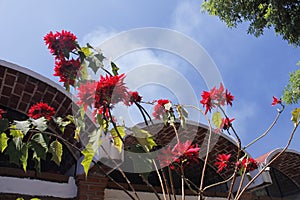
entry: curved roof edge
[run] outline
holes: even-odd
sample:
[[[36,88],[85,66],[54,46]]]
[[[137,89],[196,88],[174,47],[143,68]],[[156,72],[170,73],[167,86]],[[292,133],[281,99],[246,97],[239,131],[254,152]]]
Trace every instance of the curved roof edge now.
[[[48,85],[55,87],[58,90],[71,99],[73,99],[76,97],[72,95],[73,94],[67,92],[62,86],[48,78],[44,76],[25,67],[23,67],[19,65],[13,63],[0,59],[0,66],[3,66],[20,72],[35,78],[47,84]]]

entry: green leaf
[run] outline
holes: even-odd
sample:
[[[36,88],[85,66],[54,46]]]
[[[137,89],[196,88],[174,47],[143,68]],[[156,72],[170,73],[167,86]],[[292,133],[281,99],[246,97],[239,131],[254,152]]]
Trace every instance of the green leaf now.
[[[60,165],[63,153],[63,147],[61,143],[57,140],[54,141],[50,144],[49,151],[52,155],[52,156],[51,160],[55,162],[58,166]]]
[[[95,151],[93,149],[91,144],[88,144],[85,149],[80,153],[82,153],[84,157],[81,163],[82,167],[83,166],[85,174],[86,174],[87,177],[88,173],[88,172],[92,161],[94,157]]]
[[[40,158],[35,151],[34,153],[33,151],[33,159],[35,163],[35,168],[37,172],[40,172],[41,170],[41,165]]]
[[[22,140],[24,136],[21,130],[15,129],[17,127],[13,125],[14,126],[11,126],[10,130],[10,134],[13,138],[13,143],[14,143],[17,150],[20,150],[22,146]]]
[[[134,145],[130,146],[130,150],[128,151],[136,153],[138,154],[136,154],[138,158],[138,162],[132,162],[135,171],[146,171],[150,172],[153,171],[153,167],[152,169],[153,163],[153,154],[147,154],[145,150],[141,145],[137,144],[138,145]],[[148,178],[147,177],[149,174],[150,173],[146,173],[142,175],[146,178]]]
[[[222,123],[222,119],[221,114],[218,110],[217,112],[213,113],[212,119],[213,123],[215,126],[215,127],[220,128]]]
[[[30,129],[31,122],[29,120],[23,121],[16,121],[15,119],[14,123],[17,130],[18,129],[22,131],[25,136]]]
[[[81,65],[80,72],[80,76],[81,80],[88,80],[88,74],[87,67],[85,63],[82,63]]]
[[[7,130],[8,128],[9,123],[8,119],[0,119],[0,132],[3,132]]]
[[[21,152],[21,154],[20,161],[22,165],[24,171],[26,172],[27,167],[28,153],[28,146],[29,145],[26,144],[22,145]]]
[[[90,56],[92,53],[89,47],[83,47],[79,50],[87,57]]]
[[[72,123],[70,120],[66,121],[64,121],[64,119],[60,117],[59,116],[56,120],[56,124],[57,123],[59,128],[62,133],[64,133],[64,131],[66,127],[67,126]]]
[[[30,146],[32,150],[36,153],[36,157],[41,158],[45,160],[46,158],[46,154],[48,151],[48,147],[45,139],[41,133],[37,133],[33,135],[30,141]]]
[[[94,55],[98,60],[98,61],[102,63],[105,58],[102,53],[99,53]],[[103,66],[103,65],[104,64],[100,65]]]
[[[95,152],[98,150],[102,143],[102,140],[100,139],[102,134],[102,130],[103,130],[101,126],[97,129],[96,129],[89,134],[89,144],[91,144],[91,146]]]
[[[7,142],[9,138],[7,137],[5,133],[1,133],[0,138],[0,147],[2,154],[3,152],[7,147],[8,146]]]
[[[292,118],[290,119],[294,122],[294,126],[296,126],[299,121],[300,113],[300,108],[296,108],[291,112],[292,114]]]
[[[115,76],[118,75],[118,71],[119,69],[115,63],[113,62],[111,62],[112,71]]]
[[[20,159],[22,155],[20,149],[22,148],[18,149],[17,149],[15,144],[14,141],[10,141],[6,150],[5,154],[8,155],[9,158],[9,162],[12,163],[13,163],[19,166],[20,164]]]
[[[32,120],[32,124],[36,127],[36,129],[42,132],[46,130],[48,128],[47,123],[47,122],[46,118],[42,117],[41,118],[35,119],[30,119]]]
[[[99,66],[103,66],[102,65],[98,65],[97,60],[96,62],[95,58],[91,57],[87,57],[86,60],[89,62],[88,67],[92,69],[95,74],[96,74],[99,68]]]
[[[150,150],[154,147],[157,146],[156,141],[155,143],[153,136],[147,131],[142,129],[136,128],[138,127],[134,127],[132,128],[133,134],[136,138],[141,146],[148,152]]]
[[[114,128],[110,130],[111,135],[112,135],[115,147],[119,150],[120,153],[122,150],[123,145],[122,140],[126,134],[125,133],[125,128],[123,126],[119,126],[118,125],[117,130]],[[118,134],[119,132],[119,136]]]

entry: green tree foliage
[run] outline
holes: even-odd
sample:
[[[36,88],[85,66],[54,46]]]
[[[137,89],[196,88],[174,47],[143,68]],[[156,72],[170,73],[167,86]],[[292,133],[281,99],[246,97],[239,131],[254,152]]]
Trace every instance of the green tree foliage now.
[[[283,101],[287,103],[288,104],[297,104],[300,99],[300,69],[299,69],[294,72],[290,74],[290,77],[288,85],[285,87],[283,97]]]
[[[220,19],[226,23],[228,27],[236,27],[240,23],[245,22],[249,22],[248,33],[257,36],[259,36],[263,34],[265,28],[269,28],[273,27],[276,33],[282,35],[283,39],[296,46],[300,46],[300,0],[205,0],[202,4],[202,9],[212,15],[218,16]]]

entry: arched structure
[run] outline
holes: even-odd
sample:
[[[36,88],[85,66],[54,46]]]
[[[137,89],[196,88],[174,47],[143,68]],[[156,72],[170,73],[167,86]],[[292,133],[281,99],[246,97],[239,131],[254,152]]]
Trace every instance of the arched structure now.
[[[300,199],[300,152],[293,150],[289,149],[281,154],[275,161],[271,163],[268,172],[271,178],[272,183],[256,191],[257,194],[270,196],[277,198],[296,199],[294,200]],[[270,163],[274,157],[278,155],[283,149],[276,149],[267,153],[257,159],[263,165]]]

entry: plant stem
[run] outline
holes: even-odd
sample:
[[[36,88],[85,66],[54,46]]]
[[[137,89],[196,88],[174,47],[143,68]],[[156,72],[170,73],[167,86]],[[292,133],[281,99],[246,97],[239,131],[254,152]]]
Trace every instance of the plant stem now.
[[[101,147],[102,149],[106,154],[110,160],[114,163],[118,170],[126,181],[130,188],[137,198],[139,200],[140,200],[140,199],[137,193],[131,183],[129,179],[128,179],[126,175],[123,171],[118,165],[115,160],[111,158],[109,154],[105,149],[105,147],[104,149],[102,145]]]
[[[203,190],[203,192],[208,189],[214,187],[225,183],[229,181],[233,178],[234,175],[232,175],[232,176],[225,180],[220,182],[215,183],[205,187]]]
[[[247,169],[248,162],[247,160],[246,167],[245,165],[244,170],[240,181],[238,189],[236,193],[236,197],[238,195],[242,187],[244,180]],[[247,157],[246,159],[248,160]]]
[[[241,141],[239,137],[231,123],[229,121],[229,126],[233,132],[236,138],[237,148],[237,153],[236,162],[238,162],[241,154]],[[238,166],[236,164],[234,171],[233,177],[232,180],[228,194],[227,199],[230,200],[231,196],[233,195],[232,193],[235,181],[236,181],[237,174],[238,170]],[[218,105],[217,105],[219,109],[220,109],[227,120],[230,121],[229,118],[222,107]]]
[[[209,136],[207,146],[206,154],[202,171],[201,179],[200,184],[198,198],[198,200],[203,199],[203,192],[204,180],[206,168],[208,160],[208,156],[210,151],[210,146],[212,131],[212,127],[209,119],[205,113],[202,110],[195,106],[191,105],[183,105],[183,107],[188,107],[193,108],[199,111],[205,118],[208,123],[209,129]]]
[[[168,165],[167,169],[168,168],[169,179],[170,181],[171,189],[174,199],[174,200],[178,199],[176,197],[176,192],[174,186],[173,178],[172,175],[172,171]]]
[[[243,150],[244,150],[259,140],[267,135],[277,122],[280,116],[284,109],[284,105],[281,110],[278,110],[277,114],[273,122],[272,123],[265,132],[255,139],[248,144],[244,147],[243,146]]]
[[[163,182],[160,174],[156,163],[154,159],[152,159],[153,164],[155,168],[157,174],[160,182],[163,195],[164,199],[165,200],[166,200],[166,196]]]
[[[165,183],[166,191],[168,195],[168,199],[171,200],[171,195],[169,191],[168,181],[167,181],[165,173],[163,169],[159,170],[161,171],[164,182]]]
[[[141,174],[140,175],[140,176],[142,179],[145,184],[146,182],[146,184],[150,189],[151,187],[151,189],[154,193],[156,196],[158,200],[162,200],[161,199],[155,188],[147,181],[149,180],[146,180],[144,176]]]

